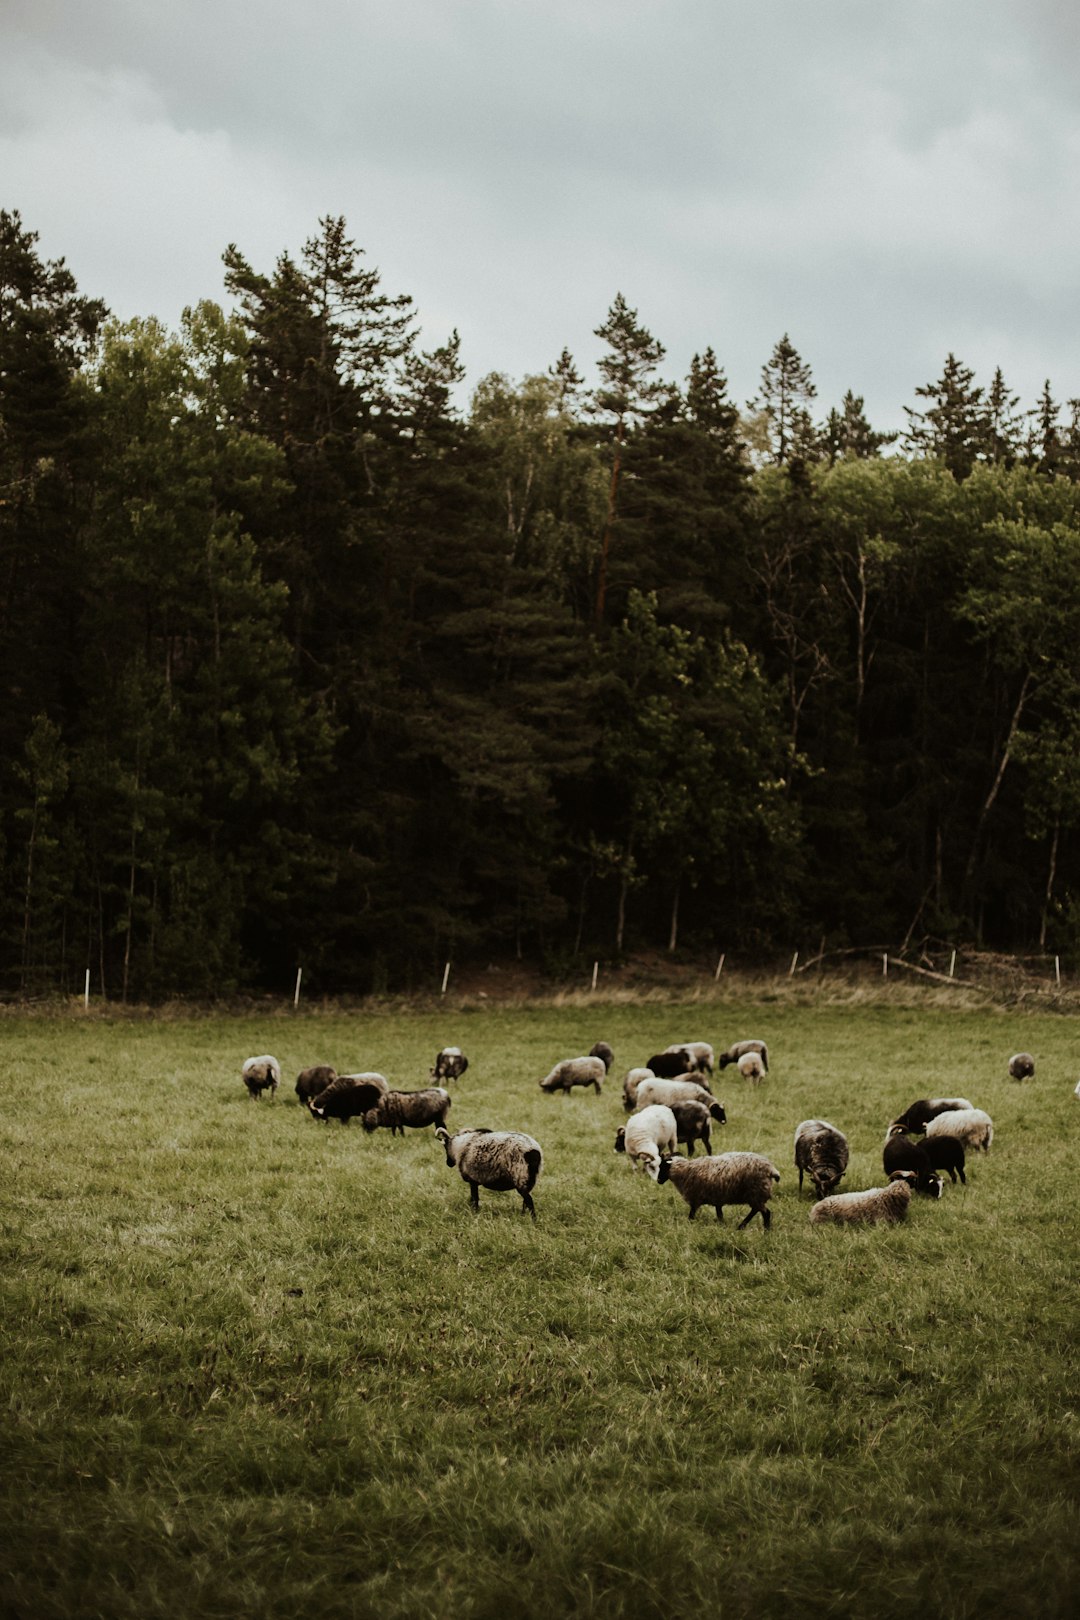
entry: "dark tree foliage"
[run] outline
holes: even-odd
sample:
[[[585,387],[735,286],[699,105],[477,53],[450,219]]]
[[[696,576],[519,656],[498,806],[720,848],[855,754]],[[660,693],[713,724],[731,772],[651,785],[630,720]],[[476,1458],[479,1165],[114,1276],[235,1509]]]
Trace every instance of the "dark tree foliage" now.
[[[81,990],[87,967],[100,993],[126,999],[290,987],[298,965],[316,993],[433,984],[448,956],[517,954],[561,967],[636,947],[764,953],[797,939],[879,944],[928,936],[1068,953],[1080,948],[1080,676],[1080,402],[1057,403],[1049,383],[1026,411],[998,369],[986,388],[951,354],[940,379],[917,390],[903,446],[872,427],[854,391],[816,427],[812,374],[785,335],[767,362],[751,416],[739,418],[714,349],[702,347],[681,387],[658,378],[664,351],[620,294],[597,332],[605,345],[591,385],[566,349],[544,375],[483,377],[464,408],[465,366],[458,334],[422,349],[409,298],[388,292],[336,217],[265,274],[230,247],[224,261],[235,313],[199,302],[173,335],[152,319],[110,324],[62,263],[45,263],[17,214],[0,214],[0,865],[0,981],[8,993]]]

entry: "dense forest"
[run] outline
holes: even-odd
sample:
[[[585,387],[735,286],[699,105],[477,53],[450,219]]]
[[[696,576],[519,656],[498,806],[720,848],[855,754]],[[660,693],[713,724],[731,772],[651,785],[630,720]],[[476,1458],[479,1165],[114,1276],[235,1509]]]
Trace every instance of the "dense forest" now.
[[[520,955],[553,971],[641,947],[763,953],[801,939],[851,945],[935,938],[1074,954],[1080,942],[1080,868],[1072,835],[1080,818],[1080,400],[1021,403],[999,371],[983,386],[953,354],[907,409],[903,435],[876,433],[854,394],[822,413],[809,367],[785,335],[763,366],[757,398],[733,402],[719,357],[705,346],[680,384],[664,378],[664,349],[620,294],[596,329],[602,357],[588,380],[565,349],[542,375],[482,377],[466,396],[457,336],[424,351],[409,297],[386,292],[341,219],[325,218],[300,254],[257,269],[233,246],[224,253],[226,304],[195,303],[174,334],[153,318],[114,321],[14,213],[0,213],[0,863],[0,985],[9,995],[80,990],[88,967],[97,993],[125,1000],[286,986],[300,963],[313,990],[364,992],[431,981],[445,959]]]

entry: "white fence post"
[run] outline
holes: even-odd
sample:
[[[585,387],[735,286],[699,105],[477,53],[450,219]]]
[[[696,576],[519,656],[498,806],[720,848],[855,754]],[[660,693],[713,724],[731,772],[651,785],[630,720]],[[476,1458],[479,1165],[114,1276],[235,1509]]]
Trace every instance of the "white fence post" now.
[[[440,993],[444,995],[446,993],[450,971],[451,964],[449,960],[445,964]]]
[[[90,1000],[90,970],[88,967],[85,972],[84,1001],[84,1008],[88,1009]]]
[[[598,961],[594,961],[592,976],[591,987],[592,991],[595,991],[597,987],[598,973]]]
[[[799,956],[799,952],[797,949],[793,955],[789,972],[789,977],[795,976],[794,975]]]
[[[298,968],[296,977],[293,1002],[295,1008],[299,1004],[302,973],[302,968]]]
[[[717,965],[714,975],[714,980],[718,980],[722,973],[724,965],[726,953],[721,953]]]

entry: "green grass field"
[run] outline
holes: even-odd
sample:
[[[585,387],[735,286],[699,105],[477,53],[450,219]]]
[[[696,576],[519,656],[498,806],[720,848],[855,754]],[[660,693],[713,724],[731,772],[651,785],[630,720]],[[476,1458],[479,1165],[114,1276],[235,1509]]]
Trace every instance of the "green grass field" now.
[[[1,1613],[22,1620],[179,1617],[678,1616],[1064,1616],[1078,1609],[1077,1211],[1080,1049],[1076,1020],[880,1000],[594,1005],[218,1017],[5,1016],[0,1023],[5,1385]],[[769,1040],[772,1074],[755,1090],[727,1071],[714,1084],[729,1113],[713,1147],[767,1152],[782,1170],[769,1233],[698,1215],[613,1153],[623,1071],[676,1038],[726,1042],[752,1034]],[[965,1094],[995,1118],[995,1145],[937,1205],[918,1200],[905,1227],[861,1230],[812,1229],[792,1161],[793,1128],[806,1115],[824,1115],[847,1132],[854,1151],[843,1191],[881,1182],[880,1146],[891,1115],[922,1095]],[[292,1095],[294,1074],[310,1062],[379,1069],[404,1088],[419,1086],[443,1043],[461,1044],[472,1065],[455,1090],[449,1125],[526,1129],[545,1149],[534,1225],[514,1194],[482,1194],[478,1216],[428,1130],[398,1138],[313,1122]],[[617,1056],[603,1096],[546,1097],[535,1083],[555,1059],[583,1051],[606,1038]],[[243,1058],[270,1050],[287,1077],[276,1101],[250,1104],[238,1075]],[[1006,1079],[1006,1058],[1022,1046],[1038,1056],[1037,1078],[1021,1087]]]

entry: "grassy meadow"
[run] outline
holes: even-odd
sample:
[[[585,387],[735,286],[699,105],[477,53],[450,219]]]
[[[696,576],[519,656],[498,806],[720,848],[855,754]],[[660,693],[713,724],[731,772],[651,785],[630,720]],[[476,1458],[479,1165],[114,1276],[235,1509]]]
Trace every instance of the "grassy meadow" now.
[[[1080,1031],[1074,1018],[973,1010],[928,999],[737,998],[712,1002],[459,1007],[199,1016],[9,1015],[0,1018],[4,1335],[0,1614],[22,1620],[183,1617],[657,1616],[865,1616],[1050,1617],[1077,1612],[1080,1553],[1077,1276]],[[676,1038],[726,1042],[754,1034],[769,1040],[772,1073],[756,1090],[728,1070],[713,1083],[729,1114],[713,1148],[764,1151],[781,1169],[770,1233],[703,1210],[692,1225],[674,1188],[656,1186],[612,1152],[625,1069]],[[854,1151],[842,1191],[880,1182],[884,1127],[896,1111],[928,1094],[965,1094],[995,1118],[995,1145],[938,1204],[917,1200],[903,1228],[812,1229],[791,1158],[795,1123],[819,1114],[846,1130]],[[442,1043],[469,1054],[448,1123],[528,1130],[545,1149],[533,1224],[515,1195],[482,1193],[479,1215],[428,1130],[398,1138],[312,1122],[291,1091],[300,1067],[377,1068],[402,1087],[421,1086]],[[544,1096],[535,1083],[553,1062],[600,1039],[617,1051],[604,1095]],[[286,1076],[276,1101],[250,1104],[239,1076],[243,1058],[270,1050]],[[1006,1078],[1006,1058],[1021,1047],[1037,1054],[1037,1078],[1021,1087]]]

